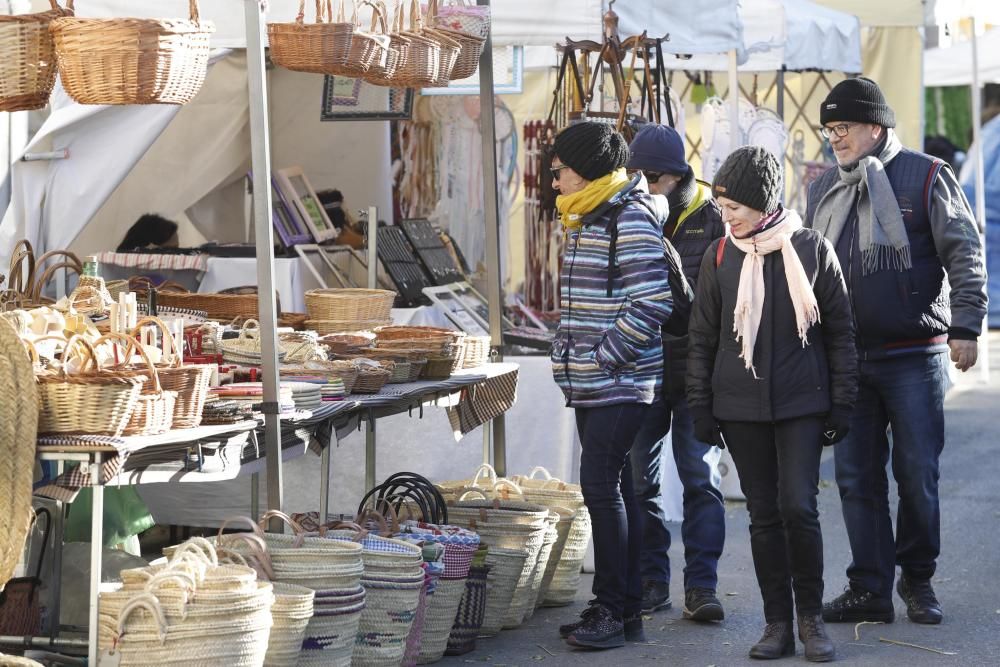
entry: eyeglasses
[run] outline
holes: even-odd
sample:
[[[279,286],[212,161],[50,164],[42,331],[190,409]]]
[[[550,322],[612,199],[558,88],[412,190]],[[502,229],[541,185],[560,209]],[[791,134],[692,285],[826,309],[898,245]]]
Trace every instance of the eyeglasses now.
[[[661,178],[663,174],[661,173],[643,170],[642,172],[648,183],[652,184],[657,182]]]
[[[829,139],[835,134],[838,138],[843,138],[847,136],[854,124],[843,123],[831,127],[823,126],[820,131],[823,137]]]
[[[558,181],[560,180],[560,170],[567,168],[567,165],[557,165],[550,168],[550,172],[553,180]]]

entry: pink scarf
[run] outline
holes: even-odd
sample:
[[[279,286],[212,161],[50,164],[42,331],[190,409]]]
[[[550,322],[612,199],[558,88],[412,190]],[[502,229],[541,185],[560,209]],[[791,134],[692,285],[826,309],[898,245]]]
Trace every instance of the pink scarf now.
[[[768,229],[753,236],[743,239],[736,238],[730,233],[728,237],[745,255],[741,271],[734,317],[734,331],[737,340],[742,342],[741,358],[745,360],[745,367],[757,377],[753,362],[753,355],[762,313],[765,291],[763,274],[764,256],[779,250],[782,254],[786,281],[795,312],[797,332],[804,347],[807,343],[807,330],[820,321],[820,312],[810,281],[791,242],[791,235],[803,226],[800,216],[794,210],[786,210],[784,219]]]

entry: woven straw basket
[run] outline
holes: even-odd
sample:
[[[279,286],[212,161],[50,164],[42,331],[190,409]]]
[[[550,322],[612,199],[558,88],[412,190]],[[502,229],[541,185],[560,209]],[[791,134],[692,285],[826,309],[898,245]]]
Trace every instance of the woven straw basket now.
[[[209,365],[182,365],[180,356],[170,343],[169,349],[166,343],[162,346],[172,352],[172,360],[157,367],[160,384],[164,390],[177,392],[177,396],[173,414],[173,428],[180,429],[197,427],[201,421],[202,412],[207,395],[213,368]],[[161,329],[164,341],[172,341],[172,335],[163,321],[157,318],[149,317],[139,320],[132,335],[137,336],[141,327],[150,323]]]
[[[44,108],[47,103],[54,84],[57,69],[54,42],[48,28],[51,21],[64,16],[71,16],[73,12],[73,0],[68,0],[65,10],[54,0],[49,0],[52,10],[39,13],[10,16],[0,15],[0,53],[4,54],[0,62],[0,110],[9,112]]]
[[[51,29],[55,42],[61,82],[69,95],[80,104],[186,104],[198,93],[206,76],[210,49],[210,35],[215,29],[213,23],[200,21],[197,0],[189,0],[189,20],[120,18],[109,19],[59,18],[52,22]]]
[[[305,293],[305,301],[310,320],[354,320],[358,321],[391,320],[391,308],[397,293],[388,290],[347,288],[343,289],[312,289]]]
[[[316,10],[315,23],[305,24],[305,0],[300,0],[298,14],[294,23],[271,23],[267,25],[271,58],[280,66],[293,71],[326,74],[334,73],[346,65],[350,55],[355,25],[350,22],[326,22],[333,17],[324,15],[323,0],[316,0]],[[329,0],[325,0],[329,15]]]
[[[164,433],[172,427],[174,410],[177,398],[177,392],[164,390],[160,382],[159,374],[145,350],[135,339],[120,333],[109,333],[98,339],[93,346],[96,348],[105,343],[115,343],[123,346],[125,358],[121,365],[104,373],[126,378],[135,377],[141,378],[143,382],[143,389],[136,402],[135,408],[123,432],[126,436],[146,436]],[[125,366],[134,354],[139,354],[146,367],[130,368]]]

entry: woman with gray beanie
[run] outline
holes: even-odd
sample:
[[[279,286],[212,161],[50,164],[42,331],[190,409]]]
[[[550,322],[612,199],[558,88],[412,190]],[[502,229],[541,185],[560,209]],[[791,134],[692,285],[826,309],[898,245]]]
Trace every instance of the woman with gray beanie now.
[[[662,230],[667,211],[664,198],[646,194],[641,175],[629,180],[624,169],[630,152],[624,138],[610,125],[588,121],[567,127],[555,138],[552,165],[553,188],[559,192],[556,203],[567,240],[560,280],[560,320],[551,354],[554,379],[564,393],[567,406],[574,409],[581,447],[580,481],[585,502],[591,516],[595,555],[594,598],[579,620],[561,627],[559,632],[571,646],[595,649],[621,647],[626,640],[642,641],[640,550],[641,520],[627,457],[648,410],[662,388],[663,358],[660,330],[673,310]]]
[[[780,205],[782,171],[775,157],[761,147],[742,147],[729,156],[716,175],[712,188],[730,232],[711,246],[704,256],[690,320],[687,394],[698,440],[730,448],[750,514],[751,548],[767,621],[762,639],[749,650],[751,658],[772,659],[794,654],[793,615],[797,615],[799,636],[809,661],[830,661],[836,653],[822,623],[823,551],[817,504],[819,464],[823,447],[844,438],[857,392],[857,362],[850,305],[842,272],[834,249],[819,233],[803,228],[799,214]]]

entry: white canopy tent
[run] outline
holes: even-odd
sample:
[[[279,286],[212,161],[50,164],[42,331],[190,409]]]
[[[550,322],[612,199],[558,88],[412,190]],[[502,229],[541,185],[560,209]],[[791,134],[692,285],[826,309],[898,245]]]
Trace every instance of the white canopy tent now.
[[[928,87],[949,86],[969,86],[973,84],[972,53],[973,44],[970,40],[924,51],[924,85]],[[993,28],[977,38],[979,62],[978,76],[981,83],[1000,83],[1000,28]]]

